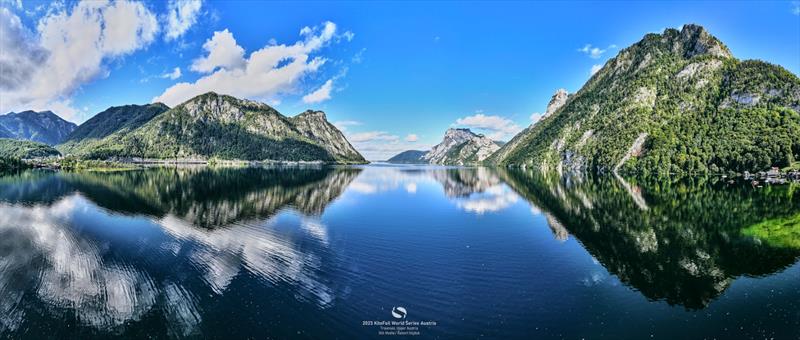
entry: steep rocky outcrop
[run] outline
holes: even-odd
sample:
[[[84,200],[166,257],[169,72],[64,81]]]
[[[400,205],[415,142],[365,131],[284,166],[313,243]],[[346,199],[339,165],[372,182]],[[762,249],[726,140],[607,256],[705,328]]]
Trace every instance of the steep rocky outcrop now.
[[[364,158],[355,149],[344,136],[343,133],[327,120],[325,113],[321,111],[308,110],[292,118],[291,120],[295,127],[304,137],[314,141],[318,144],[323,146],[327,151],[339,159],[360,162],[365,162]]]
[[[693,173],[759,170],[773,166],[786,167],[800,158],[800,78],[781,67],[760,61],[740,61],[734,58],[726,46],[699,25],[684,25],[681,30],[669,29],[660,34],[649,34],[611,59],[575,95],[555,94],[545,117],[516,136],[486,162],[493,164],[564,171],[613,171],[636,173]]]
[[[476,164],[484,160],[500,148],[496,142],[483,135],[474,133],[468,129],[460,128],[450,128],[446,132],[442,142],[433,147],[423,158],[429,163],[433,164],[450,165],[463,165]]]
[[[50,111],[45,111],[37,112],[28,110],[19,113],[11,112],[4,115],[0,115],[0,138],[10,138],[22,140],[28,140],[53,145],[57,144],[64,140],[77,126],[73,123],[65,120]]]

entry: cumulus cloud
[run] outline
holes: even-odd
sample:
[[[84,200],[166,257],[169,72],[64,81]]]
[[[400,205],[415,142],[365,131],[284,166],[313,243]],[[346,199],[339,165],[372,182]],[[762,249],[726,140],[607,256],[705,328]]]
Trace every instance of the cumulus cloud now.
[[[800,1],[793,1],[791,2],[792,10],[792,14],[800,16]]]
[[[415,134],[410,134],[406,136],[405,141],[410,142],[416,142],[418,140],[418,136]]]
[[[161,77],[166,79],[167,78],[173,80],[174,80],[181,77],[182,75],[182,73],[180,67],[175,67],[172,72],[166,73],[162,75],[161,76]]]
[[[597,73],[598,71],[602,69],[603,65],[601,64],[596,64],[592,66],[590,71],[590,75],[593,75]]]
[[[604,49],[599,48],[591,45],[592,44],[587,44],[582,48],[578,49],[578,51],[586,54],[590,56],[591,58],[596,59],[600,58],[602,55],[610,49],[616,48],[616,45],[610,45],[608,48]]]
[[[303,102],[309,104],[313,103],[317,103],[325,101],[331,98],[331,92],[333,85],[333,79],[329,79],[319,88],[312,92],[302,97]]]
[[[488,137],[494,140],[504,140],[512,137],[522,129],[522,128],[509,119],[494,115],[486,115],[482,113],[476,113],[478,114],[457,119],[454,125],[466,127],[486,133]]]
[[[109,60],[126,55],[144,47],[152,42],[159,29],[156,16],[141,3],[122,0],[111,3],[101,2],[80,2],[70,8],[63,7],[54,9],[40,19],[34,33],[22,25],[19,17],[4,8],[0,8],[0,57],[0,81],[3,99],[0,103],[0,111],[28,109],[51,109],[59,104],[68,106],[71,94],[84,83],[108,74],[104,64]],[[69,119],[76,119],[77,110],[68,107],[59,113]]]
[[[320,27],[304,27],[300,32],[302,40],[290,45],[278,45],[270,44],[252,53],[238,66],[239,59],[231,57],[216,59],[216,55],[224,55],[223,51],[213,54],[223,42],[234,51],[244,50],[235,41],[232,34],[226,31],[216,32],[205,46],[208,55],[193,65],[193,69],[204,71],[216,70],[192,83],[186,82],[177,83],[152,100],[174,106],[197,95],[211,91],[252,99],[269,100],[278,95],[294,91],[297,83],[303,76],[316,72],[327,60],[322,57],[312,57],[311,54],[318,51],[336,38],[337,26],[331,22],[326,22]]]
[[[165,38],[167,41],[176,39],[181,36],[192,26],[196,23],[202,4],[202,0],[170,0],[168,4],[168,11],[166,17],[166,29]]]
[[[239,69],[245,66],[244,49],[238,45],[232,34],[227,29],[213,33],[213,37],[204,43],[203,48],[209,55],[194,60],[190,68],[193,71],[204,73],[210,73],[219,68],[230,70]]]

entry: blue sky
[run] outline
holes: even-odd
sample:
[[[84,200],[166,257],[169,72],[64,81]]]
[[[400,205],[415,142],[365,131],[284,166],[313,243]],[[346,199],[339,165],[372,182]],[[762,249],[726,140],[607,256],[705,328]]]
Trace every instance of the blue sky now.
[[[544,111],[549,98],[559,87],[576,92],[598,66],[646,34],[693,23],[703,25],[741,59],[760,59],[781,65],[797,75],[800,71],[800,2],[554,2],[550,3],[450,2],[330,2],[182,1],[90,3],[3,0],[0,14],[0,64],[3,68],[0,104],[2,112],[29,109],[49,109],[78,124],[110,106],[161,100],[171,106],[207,89],[262,101],[291,116],[310,108],[324,110],[368,159],[381,159],[406,149],[425,149],[440,141],[445,129],[452,126],[470,127],[498,139],[506,140],[531,123],[531,115]]]

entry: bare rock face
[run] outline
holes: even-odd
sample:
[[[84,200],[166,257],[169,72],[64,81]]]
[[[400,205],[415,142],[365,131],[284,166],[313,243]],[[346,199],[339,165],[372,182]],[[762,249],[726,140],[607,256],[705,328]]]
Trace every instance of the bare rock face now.
[[[340,159],[352,160],[359,162],[365,162],[364,158],[355,149],[344,136],[343,133],[327,120],[325,113],[321,111],[308,110],[296,116],[291,119],[296,129],[305,137],[324,147],[331,154]]]
[[[461,165],[476,164],[484,160],[500,148],[500,146],[489,138],[482,135],[473,133],[469,129],[451,128],[446,131],[443,141],[432,148],[423,158],[431,164],[452,165]]]
[[[567,90],[562,88],[563,89],[558,89],[552,97],[548,104],[546,111],[543,117],[547,117],[556,111],[564,105],[569,97]]]

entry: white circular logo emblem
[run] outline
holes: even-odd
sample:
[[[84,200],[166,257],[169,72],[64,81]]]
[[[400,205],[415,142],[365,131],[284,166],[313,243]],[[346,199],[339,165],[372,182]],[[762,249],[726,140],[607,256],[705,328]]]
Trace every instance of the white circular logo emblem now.
[[[394,318],[399,319],[405,319],[407,315],[407,312],[405,308],[403,307],[393,307],[392,311],[391,313]]]

